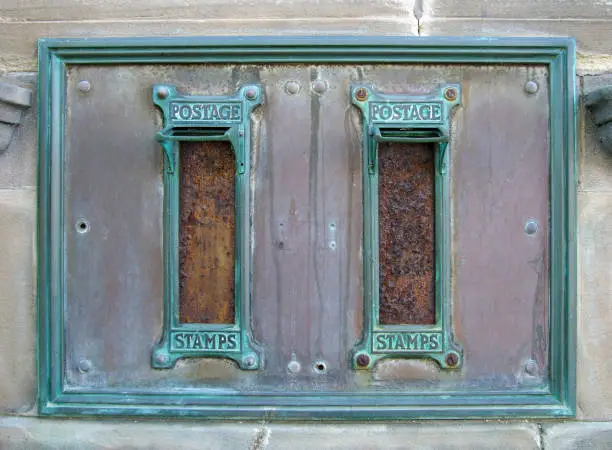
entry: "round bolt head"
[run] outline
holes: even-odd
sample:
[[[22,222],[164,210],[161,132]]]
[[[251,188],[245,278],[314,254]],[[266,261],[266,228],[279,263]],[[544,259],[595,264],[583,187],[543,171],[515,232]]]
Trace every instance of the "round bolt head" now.
[[[457,90],[454,88],[447,88],[444,92],[444,96],[446,100],[451,101],[453,101],[457,99]]]
[[[257,96],[257,89],[254,87],[248,87],[245,93],[246,98],[252,100],[256,98]]]
[[[83,80],[79,82],[77,86],[78,90],[84,93],[88,93],[91,89],[91,85],[89,81],[85,80]]]
[[[367,367],[370,363],[370,356],[364,353],[362,353],[356,356],[356,364],[360,367]]]
[[[294,81],[288,81],[285,86],[285,89],[288,94],[293,95],[297,94],[300,90],[300,86],[298,82]]]
[[[539,228],[538,223],[534,220],[530,220],[525,223],[524,230],[526,234],[531,236],[532,235],[536,234]]]
[[[301,364],[297,361],[293,360],[289,362],[287,368],[290,373],[296,373],[300,372],[301,368]]]
[[[313,81],[312,86],[313,91],[319,94],[323,94],[326,90],[327,89],[327,85],[325,81],[320,79],[316,79],[318,80]]]
[[[448,353],[445,359],[446,364],[450,367],[456,367],[459,361],[458,355],[454,353]]]
[[[157,363],[162,364],[164,364],[168,362],[168,355],[163,353],[158,353],[155,358]]]
[[[359,87],[355,92],[355,98],[359,101],[364,101],[366,100],[368,96],[368,92],[366,88],[362,87]]]
[[[77,367],[80,373],[86,373],[90,371],[93,367],[92,363],[90,360],[86,359],[81,359],[78,363]]]
[[[248,367],[254,367],[256,363],[256,358],[252,355],[248,355],[244,360],[245,365]]]
[[[531,94],[535,94],[538,90],[539,88],[538,83],[532,80],[530,80],[525,84],[524,89],[527,93]]]
[[[163,87],[159,87],[157,91],[157,97],[161,99],[164,99],[168,97],[169,95],[169,91],[167,87],[161,86]]]
[[[539,373],[539,368],[538,364],[535,360],[531,359],[529,359],[525,364],[524,369],[526,373],[532,376],[537,376]]]

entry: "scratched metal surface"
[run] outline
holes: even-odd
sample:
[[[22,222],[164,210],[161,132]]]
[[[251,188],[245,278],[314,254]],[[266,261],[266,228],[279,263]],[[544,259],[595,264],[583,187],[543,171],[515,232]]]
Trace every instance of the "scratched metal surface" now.
[[[540,382],[546,378],[548,269],[548,153],[546,71],[540,67],[418,66],[152,66],[70,67],[67,88],[65,182],[66,322],[65,371],[68,388],[151,389],[162,391],[186,387],[213,391],[338,391],[476,387],[496,389]],[[385,92],[421,93],[442,82],[461,82],[464,104],[453,115],[451,153],[453,248],[453,327],[465,353],[465,367],[456,373],[441,372],[433,362],[413,360],[381,361],[373,372],[353,372],[348,365],[350,351],[362,336],[362,203],[361,118],[348,99],[349,83],[366,80]],[[169,371],[150,368],[150,350],[162,333],[162,153],[153,136],[161,125],[160,114],[151,105],[151,85],[170,82],[186,93],[218,95],[232,93],[245,82],[261,82],[265,90],[264,105],[254,112],[251,186],[252,280],[253,333],[266,352],[266,367],[260,371],[241,371],[230,361],[188,358]],[[530,377],[523,372],[524,362],[532,357],[540,363],[540,376]],[[529,78],[539,80],[540,90],[534,95],[525,94],[522,87]],[[524,223],[533,218],[541,225],[534,236],[525,235]],[[87,95],[78,92],[75,85],[86,78],[93,87]],[[90,360],[92,368],[86,374],[78,370],[79,360]],[[310,85],[315,79],[324,81],[325,92],[315,92]],[[81,234],[75,227],[81,218],[87,220],[89,231]],[[286,370],[290,361],[298,361],[302,370],[294,374]],[[298,82],[299,90],[294,95],[285,90],[288,81]],[[325,371],[316,371],[317,362],[325,363]]]

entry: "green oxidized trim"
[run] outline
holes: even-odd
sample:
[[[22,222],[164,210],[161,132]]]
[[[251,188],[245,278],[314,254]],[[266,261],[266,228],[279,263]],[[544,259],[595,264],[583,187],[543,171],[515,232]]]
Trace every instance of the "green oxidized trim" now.
[[[351,90],[352,103],[360,109],[363,117],[363,171],[364,233],[363,238],[364,254],[364,334],[361,343],[354,349],[352,361],[354,369],[368,369],[373,367],[377,360],[389,357],[413,357],[434,359],[444,369],[456,369],[462,366],[463,353],[459,345],[453,340],[451,321],[450,246],[450,181],[447,169],[451,113],[452,109],[461,103],[461,89],[459,85],[448,84],[439,87],[438,91],[422,96],[387,94],[379,93],[370,85],[352,85]],[[402,325],[384,326],[379,323],[379,263],[378,142],[437,143],[434,171],[435,169],[435,312],[436,320],[434,325]]]
[[[153,368],[172,368],[178,359],[185,357],[215,357],[233,359],[243,369],[254,370],[263,367],[262,351],[254,344],[250,328],[251,319],[249,281],[250,267],[245,263],[250,237],[248,222],[249,201],[248,182],[250,175],[250,159],[247,155],[250,148],[250,111],[261,103],[262,91],[260,86],[253,85],[243,86],[234,96],[181,96],[173,85],[154,85],[152,94],[154,103],[163,113],[163,129],[155,135],[163,149],[165,157],[164,186],[164,328],[161,340],[153,349],[152,364]],[[179,322],[179,271],[178,267],[179,201],[179,141],[230,141],[236,158],[235,191],[237,200],[235,208],[236,233],[235,240],[235,316],[233,324],[185,324]]]
[[[231,418],[311,419],[316,418],[370,420],[499,417],[508,418],[574,416],[576,406],[576,187],[576,142],[575,41],[570,38],[521,38],[305,36],[301,37],[208,37],[39,39],[39,80],[38,237],[38,412],[45,415],[120,415]],[[69,388],[65,385],[63,313],[66,302],[64,289],[63,210],[64,115],[66,99],[66,64],[140,64],[252,63],[257,64],[391,64],[543,64],[549,72],[550,200],[550,286],[549,319],[550,334],[549,385],[541,388],[523,388],[504,392],[481,389],[426,389],[408,392],[386,391],[349,392],[326,395],[318,392],[283,395],[267,392],[238,395],[234,392],[137,391],[128,395],[120,389]],[[249,233],[247,228],[240,231],[246,242]],[[166,155],[175,156],[173,150],[165,149]],[[166,320],[171,320],[171,311],[166,310]]]

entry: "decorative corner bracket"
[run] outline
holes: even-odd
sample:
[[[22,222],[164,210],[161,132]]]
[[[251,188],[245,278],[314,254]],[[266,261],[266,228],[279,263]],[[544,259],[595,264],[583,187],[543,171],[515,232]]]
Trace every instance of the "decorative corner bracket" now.
[[[597,136],[605,151],[612,153],[612,84],[593,91],[585,95],[584,100],[585,104],[592,114],[597,130]]]
[[[459,369],[463,362],[463,353],[461,348],[454,340],[451,323],[450,248],[450,183],[448,173],[450,124],[451,110],[461,103],[461,90],[458,84],[441,85],[438,90],[428,95],[419,96],[405,95],[389,95],[378,92],[370,85],[352,85],[351,90],[352,103],[359,108],[363,116],[364,254],[364,332],[362,340],[352,352],[353,369],[371,369],[377,360],[385,358],[429,358],[434,360],[444,369]],[[382,325],[379,319],[380,284],[379,279],[379,249],[378,146],[380,142],[427,143],[437,144],[435,158],[435,310],[436,319],[433,325]]]
[[[21,124],[24,110],[30,107],[32,102],[32,90],[25,88],[2,82],[0,82],[0,154],[7,150],[11,142],[16,127]]]
[[[251,331],[251,313],[249,287],[250,268],[248,254],[250,246],[250,234],[248,224],[250,196],[248,188],[250,175],[250,112],[262,102],[262,88],[257,85],[244,86],[233,96],[185,96],[180,94],[174,86],[160,84],[153,87],[153,103],[163,112],[163,129],[157,133],[156,138],[161,144],[165,156],[164,165],[164,328],[161,340],[152,350],[152,366],[159,369],[172,368],[178,359],[186,357],[214,357],[232,359],[243,369],[254,370],[263,367],[263,353],[254,343]],[[235,303],[234,324],[211,324],[181,323],[179,319],[179,246],[178,242],[179,220],[179,145],[180,141],[227,141],[231,143],[236,161],[235,184],[236,205],[235,210]]]

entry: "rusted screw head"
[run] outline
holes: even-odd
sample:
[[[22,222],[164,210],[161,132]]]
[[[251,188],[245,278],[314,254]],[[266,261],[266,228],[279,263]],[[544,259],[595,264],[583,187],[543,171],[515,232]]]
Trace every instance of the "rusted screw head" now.
[[[446,100],[451,101],[453,101],[457,99],[457,90],[454,88],[447,88],[444,92],[444,96]]]
[[[368,92],[366,88],[362,87],[359,87],[355,92],[355,98],[359,101],[365,101],[368,97]]]
[[[77,86],[78,90],[83,93],[87,93],[91,90],[91,86],[90,82],[86,80],[83,80],[79,82]]]
[[[168,97],[169,93],[169,92],[168,88],[161,86],[163,87],[159,87],[157,91],[157,97],[161,99],[164,99]]]
[[[453,367],[457,366],[459,359],[458,360],[458,355],[454,353],[448,353],[445,359],[446,363],[449,367]]]
[[[257,89],[253,87],[249,87],[246,91],[245,94],[247,99],[253,100],[254,99],[257,97]]]
[[[370,357],[366,354],[362,353],[356,356],[356,362],[359,367],[367,367],[370,363]]]

